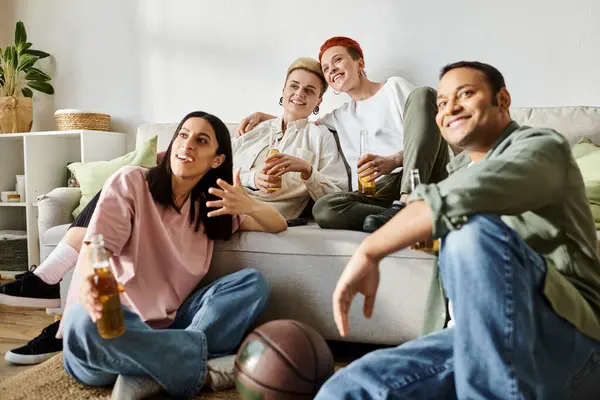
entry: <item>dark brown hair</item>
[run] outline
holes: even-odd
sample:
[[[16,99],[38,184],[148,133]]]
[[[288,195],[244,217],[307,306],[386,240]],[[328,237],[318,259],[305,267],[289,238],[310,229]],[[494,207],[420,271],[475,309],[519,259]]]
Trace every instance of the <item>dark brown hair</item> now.
[[[485,74],[489,85],[492,91],[492,104],[497,105],[497,95],[501,89],[506,87],[505,81],[503,76],[498,69],[488,64],[475,61],[460,61],[444,66],[441,71],[439,78],[441,80],[445,74],[454,69],[463,68],[468,68],[477,70]]]
[[[228,240],[232,237],[233,216],[227,215],[209,218],[207,214],[211,209],[206,208],[206,202],[210,200],[219,200],[219,198],[208,193],[208,189],[217,186],[216,182],[218,178],[232,184],[233,178],[233,169],[231,141],[229,132],[225,124],[217,117],[202,111],[195,111],[185,116],[178,126],[161,163],[148,171],[147,176],[150,192],[155,202],[164,206],[179,210],[174,201],[172,186],[172,172],[170,158],[173,142],[178,135],[184,123],[191,118],[201,118],[210,123],[215,132],[218,145],[216,155],[225,155],[225,161],[218,167],[208,171],[192,190],[190,209],[190,225],[193,225],[196,233],[199,229],[201,223],[204,227],[204,231],[209,239],[214,240],[221,239]]]

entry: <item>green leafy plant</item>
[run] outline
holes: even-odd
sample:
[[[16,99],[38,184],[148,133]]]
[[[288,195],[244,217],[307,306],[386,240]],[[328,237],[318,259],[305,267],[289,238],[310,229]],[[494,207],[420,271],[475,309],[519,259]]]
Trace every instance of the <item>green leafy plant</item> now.
[[[13,46],[9,46],[4,49],[0,48],[0,97],[5,96],[18,96],[33,97],[33,89],[50,95],[54,94],[54,89],[49,82],[51,77],[34,66],[39,59],[49,57],[49,54],[42,51],[31,49],[32,43],[28,42],[25,27],[22,21],[18,21],[16,25],[15,34],[15,42]]]

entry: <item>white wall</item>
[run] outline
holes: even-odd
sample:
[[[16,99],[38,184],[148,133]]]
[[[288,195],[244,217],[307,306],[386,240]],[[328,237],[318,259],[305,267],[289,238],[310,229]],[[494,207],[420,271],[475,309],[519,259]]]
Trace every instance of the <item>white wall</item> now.
[[[4,49],[7,45],[12,43],[13,36],[14,32],[15,21],[13,19],[14,9],[12,0],[10,1],[0,0],[0,48]]]
[[[439,68],[446,63],[463,59],[473,59],[491,63],[503,71],[516,106],[600,105],[600,3],[596,0],[574,0],[553,3],[542,0],[513,0],[497,1],[465,0],[460,2],[399,0],[294,1],[280,0],[180,0],[176,1],[158,0],[0,0],[13,4],[12,20],[23,19],[34,46],[53,54],[55,63],[46,66],[53,72],[56,95],[51,99],[38,97],[35,129],[53,129],[52,113],[55,108],[88,108],[102,110],[114,116],[114,128],[132,133],[141,122],[176,121],[189,111],[199,109],[210,111],[228,121],[236,121],[255,109],[278,114],[280,108],[277,104],[287,65],[298,56],[316,56],[323,40],[334,35],[346,35],[357,39],[364,48],[368,75],[378,81],[396,73],[420,85],[436,85]],[[328,110],[346,99],[328,92],[322,108]],[[3,24],[1,29],[12,32],[14,24]]]

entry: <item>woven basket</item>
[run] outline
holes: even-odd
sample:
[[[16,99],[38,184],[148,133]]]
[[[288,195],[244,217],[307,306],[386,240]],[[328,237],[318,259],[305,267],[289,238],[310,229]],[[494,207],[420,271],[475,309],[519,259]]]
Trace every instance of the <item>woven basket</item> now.
[[[111,116],[107,114],[98,112],[79,110],[59,110],[54,113],[58,131],[75,130],[87,130],[110,131],[111,125]]]
[[[26,238],[23,238],[23,232],[11,231],[0,231],[0,270],[17,271],[26,271],[28,268],[28,251]],[[20,233],[17,235],[9,235],[12,233]]]

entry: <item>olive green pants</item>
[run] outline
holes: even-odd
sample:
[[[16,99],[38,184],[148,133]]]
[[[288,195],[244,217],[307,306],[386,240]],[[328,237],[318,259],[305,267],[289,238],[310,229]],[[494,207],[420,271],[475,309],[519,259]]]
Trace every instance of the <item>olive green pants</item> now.
[[[434,118],[437,112],[435,89],[422,87],[412,91],[408,98],[405,107],[404,142],[404,157],[403,172],[418,168],[422,183],[436,183],[446,178],[447,174],[446,166],[450,159],[449,147],[441,135]],[[411,191],[409,176],[407,171],[406,173],[391,174],[378,183],[378,189],[375,196],[369,197],[357,192],[340,192],[327,195],[318,200],[313,207],[313,216],[320,227],[330,229],[362,230],[363,222],[367,216],[381,213],[403,194]]]

